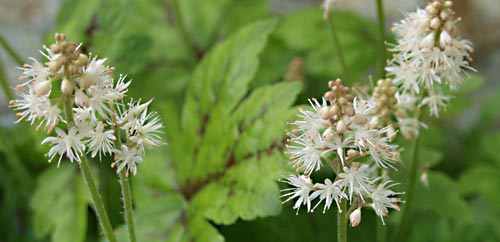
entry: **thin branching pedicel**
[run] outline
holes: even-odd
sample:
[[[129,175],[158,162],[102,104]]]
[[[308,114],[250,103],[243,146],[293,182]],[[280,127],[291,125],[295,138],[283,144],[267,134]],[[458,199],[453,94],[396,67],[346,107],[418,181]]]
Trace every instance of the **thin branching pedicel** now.
[[[290,133],[286,152],[290,157],[290,162],[302,175],[291,175],[284,181],[291,185],[282,196],[287,198],[286,202],[297,198],[294,207],[298,212],[301,206],[305,204],[308,213],[324,202],[323,212],[329,209],[334,201],[339,212],[350,212],[341,210],[340,203],[344,199],[352,205],[350,211],[354,210],[351,219],[351,225],[356,226],[361,222],[361,207],[370,207],[374,209],[376,214],[382,218],[387,215],[389,207],[398,211],[400,199],[394,196],[401,194],[390,189],[394,185],[386,175],[378,176],[377,167],[385,169],[392,169],[399,160],[398,146],[391,143],[396,133],[391,126],[385,126],[383,120],[397,100],[382,98],[390,104],[378,102],[373,98],[366,100],[353,96],[348,88],[339,80],[329,82],[330,91],[326,92],[321,102],[315,99],[310,100],[313,110],[300,110],[299,119],[292,123],[293,128]],[[332,168],[336,175],[333,179],[325,179],[324,183],[314,183],[310,177],[311,173],[320,169],[325,162]],[[382,91],[395,95],[395,88],[379,90],[378,99],[382,97]],[[316,204],[312,204],[314,200],[318,200]]]
[[[136,163],[141,163],[146,148],[151,148],[162,144],[159,133],[163,126],[156,113],[147,112],[151,101],[143,103],[139,100],[133,100],[124,104],[123,99],[131,82],[126,80],[125,76],[120,75],[118,80],[114,80],[113,75],[114,68],[104,65],[105,59],[100,59],[81,53],[79,46],[72,42],[67,41],[64,35],[56,34],[56,43],[49,48],[45,47],[42,53],[48,61],[44,63],[31,57],[32,64],[26,64],[21,68],[23,72],[20,78],[27,81],[15,87],[20,99],[11,101],[10,106],[17,111],[18,121],[25,120],[33,125],[37,124],[36,130],[44,129],[51,135],[55,129],[55,136],[48,137],[41,142],[52,146],[47,154],[50,162],[57,157],[58,165],[65,156],[68,160],[80,162],[82,156],[88,154],[93,158],[97,156],[111,155],[116,159],[112,165],[118,167],[117,172],[125,169],[135,175],[137,171]]]

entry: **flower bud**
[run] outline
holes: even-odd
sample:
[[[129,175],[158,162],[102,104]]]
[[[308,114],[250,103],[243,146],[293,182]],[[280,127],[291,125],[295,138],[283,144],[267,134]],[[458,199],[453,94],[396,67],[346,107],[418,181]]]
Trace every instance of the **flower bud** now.
[[[433,32],[429,34],[421,41],[420,46],[422,48],[426,48],[431,49],[434,45],[435,37],[435,33]]]
[[[435,30],[439,28],[441,25],[441,21],[439,17],[435,17],[431,19],[430,23],[430,27]]]
[[[440,35],[439,39],[440,47],[444,49],[445,47],[450,45],[452,40],[450,35],[447,30],[443,30]]]
[[[336,131],[341,134],[345,134],[343,133],[347,132],[348,127],[347,126],[343,120],[339,120],[341,121],[338,121],[336,127]]]
[[[61,92],[65,95],[71,95],[73,91],[73,88],[71,83],[68,79],[64,78],[61,85]]]
[[[349,217],[351,224],[352,227],[356,227],[360,224],[361,220],[361,210],[362,209],[358,208],[351,213]]]
[[[87,107],[89,102],[89,99],[84,93],[81,89],[77,89],[75,93],[75,104],[81,107]]]
[[[52,44],[50,47],[51,51],[56,54],[60,52],[60,47],[56,44]]]
[[[358,151],[354,149],[349,149],[347,152],[348,159],[349,158],[355,157],[359,156],[359,151]]]
[[[79,54],[79,56],[77,60],[76,59],[75,64],[81,67],[85,66],[89,64],[89,59],[87,55],[83,54]]]
[[[92,80],[86,77],[88,76],[84,75],[83,76],[78,79],[77,78],[77,83],[80,88],[84,89],[84,90],[88,88],[93,84],[94,84]]]
[[[322,138],[327,141],[333,140],[332,139],[334,136],[334,131],[332,127],[327,128],[324,132],[323,131]]]
[[[322,107],[319,111],[320,116],[324,119],[325,119],[325,120],[330,118],[331,114],[330,116],[330,108],[326,106],[324,107]]]
[[[425,10],[428,14],[432,15],[436,15],[438,12],[438,10],[436,8],[429,4],[429,5],[426,6]]]
[[[456,27],[454,22],[450,20],[448,21],[446,21],[444,25],[444,29],[448,31],[450,33],[454,33],[456,31]]]
[[[444,21],[449,20],[449,19],[451,16],[449,12],[450,11],[441,11],[439,15],[440,18]]]
[[[41,80],[43,81],[38,81],[33,84],[33,90],[36,95],[41,96],[47,95],[50,92],[51,88],[51,82],[47,80]]]

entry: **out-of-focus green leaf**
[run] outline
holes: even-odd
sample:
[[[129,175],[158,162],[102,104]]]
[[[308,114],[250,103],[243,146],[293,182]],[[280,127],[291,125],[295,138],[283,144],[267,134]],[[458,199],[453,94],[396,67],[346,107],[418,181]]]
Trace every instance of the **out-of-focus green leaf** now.
[[[276,35],[293,51],[305,59],[305,68],[309,74],[317,77],[333,79],[342,75],[340,65],[329,27],[323,18],[322,10],[318,8],[315,8],[297,12],[286,16],[278,27]],[[349,71],[349,76],[354,77],[360,74],[375,62],[376,42],[376,28],[371,22],[361,18],[353,13],[345,12],[336,12],[332,14],[339,40]],[[349,82],[354,80],[345,80]]]
[[[167,149],[171,152],[168,156],[160,153],[148,156],[141,168],[141,175],[134,184],[134,192],[136,199],[136,221],[138,241],[223,241],[223,238],[211,223],[222,225],[232,224],[239,219],[247,220],[278,214],[281,208],[280,193],[276,181],[281,177],[286,165],[282,152],[278,149],[281,145],[285,132],[285,122],[291,115],[291,107],[300,89],[300,83],[283,83],[270,86],[262,86],[247,94],[249,83],[255,75],[258,64],[258,57],[275,25],[274,19],[255,23],[241,30],[208,53],[197,68],[189,85],[188,92],[180,121],[176,114],[168,115],[178,110],[173,103],[165,103],[161,108],[165,113],[163,117],[173,125],[167,126],[166,135],[171,141]],[[119,236],[125,236],[125,229],[120,229]]]
[[[213,0],[209,1],[187,0],[179,1],[181,14],[184,20],[185,26],[194,44],[202,49],[206,49],[216,37],[217,26],[226,21],[226,16],[228,11],[230,0]]]
[[[228,129],[229,121],[228,117],[246,93],[248,84],[256,72],[258,65],[258,55],[265,45],[268,36],[275,26],[275,21],[265,21],[253,25],[242,30],[235,35],[216,47],[205,57],[196,70],[189,85],[182,115],[182,127],[190,141],[190,145],[183,149],[191,149],[179,158],[184,160],[179,165],[179,172],[187,178],[187,173],[191,179],[203,176],[209,172],[217,171],[224,168],[220,163],[226,161],[224,157],[228,155],[226,149],[234,142],[237,129]],[[193,169],[195,156],[199,152],[199,157],[203,157],[204,162],[197,163],[198,169]],[[180,184],[184,184],[183,179]],[[214,142],[218,143],[214,146]]]
[[[479,146],[486,156],[491,159],[499,165],[500,165],[500,153],[498,150],[500,142],[500,132],[495,132],[497,133],[492,133],[486,134],[486,135],[482,140]]]
[[[482,124],[485,123],[489,123],[494,120],[497,120],[500,116],[500,110],[498,107],[498,103],[500,103],[500,90],[494,90],[494,91],[485,95],[485,101],[482,107],[481,114],[481,118],[478,120],[481,120]]]
[[[443,155],[442,151],[428,147],[423,147],[420,151],[419,159],[420,159],[422,165],[425,166],[432,167],[436,165],[442,160],[443,156]]]
[[[500,183],[500,169],[497,167],[482,166],[478,166],[469,170],[464,174],[460,178],[460,186],[462,194],[467,195],[479,195],[483,197],[499,214],[500,212],[500,197],[498,191],[498,187]]]
[[[33,195],[30,203],[34,213],[34,219],[35,235],[39,238],[43,238],[50,234],[52,242],[85,241],[87,224],[87,210],[90,200],[82,178],[77,172],[75,164],[62,164],[59,168],[51,167],[39,177],[37,189]]]
[[[88,42],[88,37],[86,34],[87,29],[90,27],[92,22],[95,17],[99,7],[101,1],[97,0],[82,1],[74,0],[65,1],[58,13],[56,20],[57,28],[57,32],[66,34],[68,38],[76,42]],[[51,34],[48,38],[49,43],[52,43],[54,40]]]
[[[416,203],[415,210],[420,211],[431,211],[444,218],[470,220],[471,216],[466,203],[460,196],[460,187],[451,179],[443,173],[431,171],[428,174],[428,187],[422,186],[424,185],[419,182],[416,190],[414,203]]]
[[[449,220],[433,213],[427,213],[420,214],[413,222],[410,229],[407,241],[409,242],[432,241],[448,242],[452,242],[454,240],[451,240],[452,230],[451,224]]]
[[[500,240],[500,214],[497,209],[493,208],[490,204],[480,197],[469,199],[469,206],[473,217],[471,221],[462,221],[464,220],[455,221],[456,226],[454,230],[452,241],[471,242],[479,241],[492,242]],[[496,204],[492,206],[499,206]]]
[[[466,79],[463,84],[459,85],[457,89],[451,93],[457,95],[463,94],[467,94],[475,91],[483,85],[485,81],[484,79],[485,78],[481,76],[476,74],[472,74],[470,79]]]

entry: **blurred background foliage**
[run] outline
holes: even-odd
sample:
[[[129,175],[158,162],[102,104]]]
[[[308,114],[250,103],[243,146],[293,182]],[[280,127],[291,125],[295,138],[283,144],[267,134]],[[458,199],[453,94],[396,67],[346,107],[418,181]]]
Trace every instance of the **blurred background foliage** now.
[[[81,43],[85,51],[108,59],[107,63],[134,80],[130,88],[130,96],[156,100],[154,104],[166,126],[165,137],[170,144],[160,151],[147,156],[132,184],[136,207],[135,212],[139,241],[331,241],[335,238],[336,216],[334,211],[296,214],[289,204],[281,205],[277,180],[289,171],[281,151],[286,119],[290,120],[296,110],[292,105],[307,104],[307,98],[322,96],[328,80],[340,77],[350,85],[370,85],[377,58],[377,27],[371,19],[359,12],[344,10],[336,11],[333,15],[350,74],[342,73],[328,28],[318,1],[295,1],[289,2],[260,0],[146,0],[66,0],[57,6],[55,24],[45,31],[45,43],[50,44],[54,32],[63,32],[71,39]],[[428,178],[428,186],[419,183],[407,241],[500,241],[500,125],[500,89],[495,88],[494,81],[482,77],[482,68],[489,65],[479,55],[479,72],[457,91],[448,111],[439,119],[427,119],[428,129],[422,132],[421,175]],[[99,241],[98,228],[86,189],[74,164],[62,164],[59,168],[47,163],[43,154],[48,150],[39,144],[44,134],[37,133],[25,124],[12,126],[13,114],[6,110],[2,115],[0,135],[0,242],[48,241],[61,242]],[[108,162],[95,162],[93,166],[113,224],[119,237],[124,236],[118,182]],[[349,229],[349,241],[374,241],[376,216],[367,210],[359,227]],[[401,139],[403,165],[395,175],[400,184],[395,190],[404,190],[409,166],[410,143]],[[390,237],[399,218],[398,212],[391,212],[386,228]],[[13,69],[6,64],[1,66],[1,78],[8,78],[4,71]],[[0,2],[4,12],[9,6]],[[332,176],[326,173],[317,176]]]

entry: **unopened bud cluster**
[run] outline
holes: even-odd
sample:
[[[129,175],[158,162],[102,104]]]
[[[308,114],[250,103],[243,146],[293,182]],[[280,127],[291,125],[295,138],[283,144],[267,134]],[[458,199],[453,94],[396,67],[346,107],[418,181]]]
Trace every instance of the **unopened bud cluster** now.
[[[131,172],[135,175],[137,171],[136,163],[141,163],[145,148],[150,148],[162,144],[159,133],[163,126],[156,114],[148,112],[148,107],[151,102],[132,101],[126,104],[122,102],[130,84],[122,75],[116,82],[113,78],[113,68],[104,65],[105,59],[92,58],[85,54],[81,53],[80,46],[73,42],[67,41],[65,35],[57,33],[55,36],[56,42],[42,52],[48,61],[44,64],[31,57],[32,65],[26,64],[21,68],[23,73],[19,79],[27,79],[24,83],[17,86],[16,90],[19,95],[19,99],[11,101],[10,106],[17,111],[18,121],[25,120],[33,124],[37,123],[37,130],[44,128],[50,135],[54,129],[57,136],[50,136],[43,140],[41,144],[48,143],[52,146],[47,154],[50,162],[55,156],[59,157],[58,165],[64,157],[72,161],[81,161],[81,157],[88,153],[92,157],[106,155],[114,155],[115,161],[112,166],[117,165],[119,172],[126,167],[127,173]]]
[[[376,104],[374,112],[377,114],[380,119],[386,119],[390,117],[396,107],[398,101],[396,97],[396,93],[398,92],[398,88],[392,84],[392,80],[388,77],[387,79],[379,80],[374,90],[373,95]]]
[[[325,93],[321,102],[315,99],[310,100],[312,110],[300,110],[299,119],[290,124],[294,127],[289,134],[286,154],[290,155],[290,164],[296,168],[301,175],[292,174],[286,180],[292,187],[284,190],[283,197],[288,197],[286,201],[297,199],[294,206],[297,211],[305,204],[308,212],[312,211],[320,204],[324,202],[324,211],[330,208],[334,201],[341,212],[339,203],[343,198],[351,204],[356,204],[360,207],[364,206],[373,208],[378,216],[382,218],[388,214],[388,208],[399,209],[397,204],[401,200],[394,195],[400,194],[391,190],[392,183],[385,177],[380,177],[377,172],[378,168],[383,169],[394,168],[394,164],[399,161],[399,155],[398,146],[391,143],[395,134],[394,129],[390,126],[383,126],[379,121],[377,110],[377,105],[374,99],[364,100],[352,95],[349,87],[343,85],[340,79],[328,83],[330,90]],[[311,173],[320,169],[326,163],[332,168],[336,175],[333,179],[327,179],[322,183],[314,183],[311,178]],[[381,87],[378,93],[392,93],[393,89],[383,91]],[[316,199],[320,200],[313,207],[311,203]],[[351,224],[357,225],[360,221],[360,214],[358,221]]]
[[[392,49],[394,55],[387,68],[388,74],[393,77],[393,83],[401,89],[400,94],[413,96],[416,100],[414,109],[421,107],[427,107],[431,115],[438,117],[441,110],[445,109],[451,97],[446,94],[448,90],[454,90],[467,79],[471,77],[465,71],[474,69],[469,66],[471,59],[470,54],[473,50],[472,45],[468,40],[461,39],[458,35],[456,24],[460,19],[455,19],[452,1],[434,0],[423,9],[419,9],[415,12],[409,13],[405,19],[394,25],[393,30],[398,43]]]

